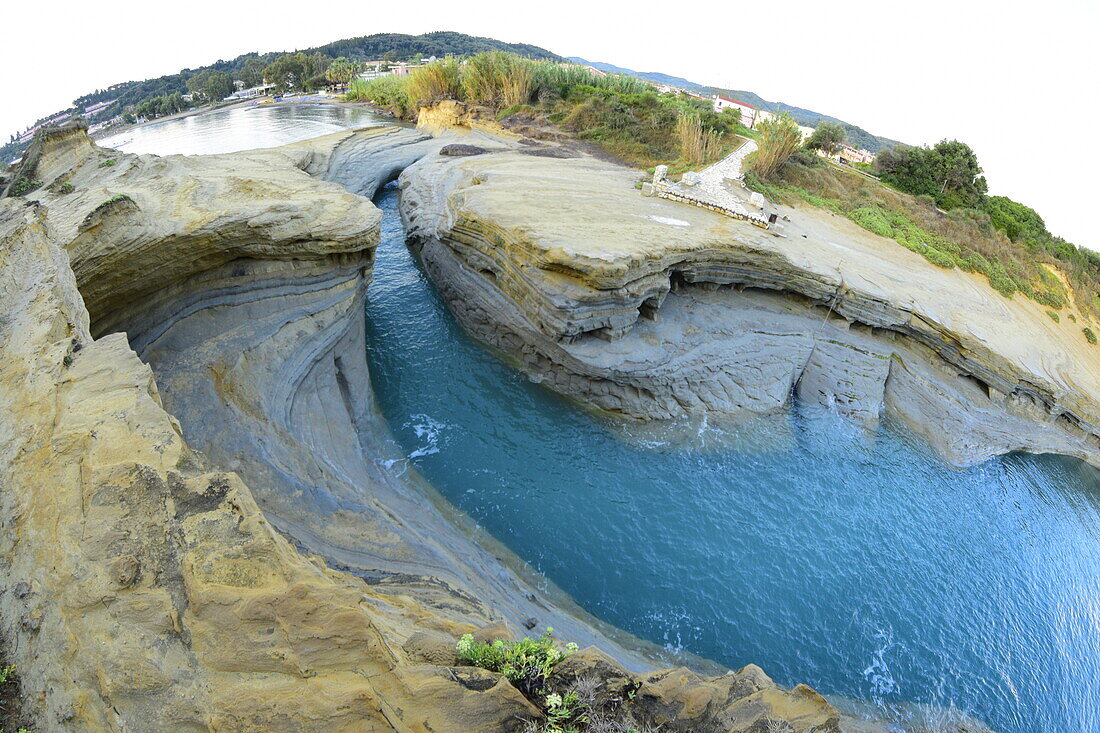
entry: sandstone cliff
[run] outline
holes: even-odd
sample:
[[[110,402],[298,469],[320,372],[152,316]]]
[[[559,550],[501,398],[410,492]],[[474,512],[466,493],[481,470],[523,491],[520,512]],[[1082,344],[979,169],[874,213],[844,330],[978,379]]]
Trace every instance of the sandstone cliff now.
[[[1011,450],[1063,453],[1100,465],[1100,368],[1095,347],[1052,322],[1034,302],[1001,297],[976,275],[939,269],[918,256],[843,219],[818,210],[781,210],[792,218],[781,236],[704,210],[640,195],[634,188],[637,173],[583,156],[561,159],[507,151],[461,159],[427,156],[402,175],[402,209],[411,239],[417,242],[426,268],[468,330],[517,357],[523,367],[553,388],[599,408],[642,420],[712,412],[735,416],[782,412],[795,400],[828,405],[872,428],[884,417],[900,421],[929,440],[947,459],[965,466]]]
[[[561,638],[596,644],[624,664],[590,650],[577,655],[561,673],[629,683],[638,715],[678,731],[759,730],[770,720],[786,720],[795,731],[839,731],[844,718],[809,687],[783,691],[754,666],[709,679],[682,668],[651,673],[654,662],[639,645],[623,646],[566,601],[536,592],[504,549],[481,541],[427,488],[386,468],[397,455],[373,403],[363,351],[362,310],[380,215],[364,194],[440,143],[410,130],[390,129],[334,135],[281,149],[200,158],[136,156],[95,148],[80,129],[56,137],[41,151],[47,186],[26,199],[0,199],[0,510],[2,518],[0,626],[41,730],[515,731],[543,714],[497,674],[457,666],[452,645],[460,633],[507,634],[529,617],[558,629]]]

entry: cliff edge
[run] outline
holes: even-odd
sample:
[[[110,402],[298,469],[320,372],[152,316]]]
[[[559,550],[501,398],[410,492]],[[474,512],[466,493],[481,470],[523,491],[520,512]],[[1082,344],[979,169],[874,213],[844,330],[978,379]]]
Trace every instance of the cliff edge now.
[[[364,194],[441,143],[407,128],[349,132],[279,149],[194,158],[129,155],[96,147],[76,128],[44,144],[38,169],[52,176],[34,195],[0,200],[0,515],[5,526],[0,545],[0,627],[40,730],[518,731],[546,716],[501,675],[457,664],[454,642],[462,632],[496,639],[517,632],[528,618],[557,628],[561,637],[601,647],[580,651],[560,672],[631,690],[623,705],[638,718],[679,731],[749,731],[783,720],[794,731],[839,731],[848,719],[805,685],[784,691],[754,666],[710,677],[682,668],[654,671],[660,652],[630,641],[530,583],[506,550],[474,535],[466,523],[414,478],[389,470],[396,452],[372,400],[362,337],[363,306],[380,215]]]
[[[706,210],[642,195],[634,188],[639,173],[573,152],[557,157],[510,149],[462,159],[428,155],[402,174],[402,212],[425,267],[469,331],[514,356],[521,366],[550,387],[593,406],[634,419],[668,419],[708,413],[737,417],[783,412],[796,402],[827,406],[874,430],[883,419],[898,421],[926,439],[950,462],[967,466],[1010,451],[1061,453],[1100,465],[1100,365],[1095,347],[1053,323],[1037,303],[1000,296],[981,276],[937,267],[895,243],[821,210],[779,208],[790,220],[780,235]]]

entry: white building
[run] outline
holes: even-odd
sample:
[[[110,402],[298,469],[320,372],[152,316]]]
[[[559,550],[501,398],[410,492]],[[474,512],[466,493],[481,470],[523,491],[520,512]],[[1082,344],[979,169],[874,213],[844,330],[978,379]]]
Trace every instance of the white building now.
[[[93,115],[113,104],[118,99],[113,99],[97,103],[84,108],[84,114],[87,116]]]
[[[856,149],[850,145],[845,143],[840,145],[839,154],[840,159],[850,163],[871,163],[875,160],[875,155],[865,149]]]
[[[752,106],[735,99],[721,95],[715,94],[713,98],[713,107],[715,112],[721,112],[726,109],[736,109],[741,111],[741,123],[750,129],[755,127],[758,121],[758,116],[763,112]]]
[[[362,72],[358,75],[358,78],[369,81],[392,74],[391,69],[382,70],[380,66],[375,68],[366,70]]]
[[[256,98],[267,94],[276,87],[274,84],[266,84],[260,86],[238,90],[224,99],[227,101],[233,101]]]

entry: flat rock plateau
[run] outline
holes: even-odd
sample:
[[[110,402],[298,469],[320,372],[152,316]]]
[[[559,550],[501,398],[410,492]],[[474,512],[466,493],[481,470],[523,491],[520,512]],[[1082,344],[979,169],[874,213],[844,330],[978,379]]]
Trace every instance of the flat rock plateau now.
[[[453,644],[466,631],[486,639],[522,635],[531,620],[584,647],[555,672],[635,691],[623,705],[667,731],[766,731],[773,720],[793,731],[887,731],[887,724],[848,717],[806,685],[782,689],[754,665],[730,672],[698,660],[674,668],[664,651],[599,623],[532,574],[412,474],[389,468],[402,457],[376,407],[365,359],[363,310],[382,216],[368,197],[401,172],[403,215],[429,273],[464,324],[552,387],[586,403],[636,419],[785,409],[793,398],[827,402],[872,428],[884,416],[901,418],[960,464],[1017,449],[1067,453],[1096,463],[1097,374],[1085,348],[1062,342],[1023,304],[1005,301],[978,281],[937,268],[838,220],[813,221],[813,240],[784,240],[703,211],[641,197],[632,187],[636,173],[588,158],[527,155],[516,141],[476,131],[430,135],[401,126],[349,131],[279,148],[200,157],[133,155],[96,147],[76,126],[39,136],[21,172],[46,184],[26,197],[0,199],[0,569],[0,630],[40,730],[249,731],[518,731],[544,716],[499,674],[457,665]],[[961,719],[956,731],[983,731],[981,724]]]
[[[1053,322],[1040,305],[1022,298],[1005,299],[978,275],[936,267],[923,258],[842,218],[818,209],[776,207],[791,220],[780,235],[706,210],[638,194],[634,186],[640,174],[584,155],[567,158],[528,155],[521,149],[468,157],[426,156],[401,174],[401,206],[408,233],[433,281],[468,331],[510,355],[519,367],[550,387],[593,407],[643,421],[710,413],[734,417],[780,413],[796,401],[826,405],[873,430],[883,418],[896,421],[929,441],[948,462],[965,467],[1011,451],[1065,454],[1100,466],[1100,377],[1095,346]]]

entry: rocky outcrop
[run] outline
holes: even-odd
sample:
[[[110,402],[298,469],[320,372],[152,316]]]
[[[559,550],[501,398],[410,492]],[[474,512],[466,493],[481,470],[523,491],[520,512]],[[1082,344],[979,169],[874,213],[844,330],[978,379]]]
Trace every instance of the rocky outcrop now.
[[[490,110],[483,108],[472,108],[465,103],[454,100],[444,100],[432,106],[419,108],[416,120],[418,128],[437,136],[465,136],[473,132],[488,134],[499,140],[518,141],[521,136],[508,130],[496,121]]]
[[[477,336],[517,357],[524,369],[553,388],[605,410],[640,419],[668,418],[706,412],[737,415],[781,412],[795,399],[828,405],[872,427],[885,415],[926,436],[948,460],[965,466],[1013,450],[1063,453],[1100,465],[1100,372],[1095,351],[1075,330],[1059,328],[1034,302],[1004,299],[976,275],[939,269],[918,256],[843,219],[818,210],[783,210],[792,220],[779,235],[697,209],[638,195],[635,172],[588,158],[557,161],[501,152],[469,158],[426,157],[402,175],[402,212],[427,269],[460,319]]]
[[[362,308],[380,216],[370,202],[326,178],[367,194],[435,141],[408,129],[340,134],[280,149],[198,158],[135,156],[96,148],[80,134],[65,141],[63,166],[44,148],[45,170],[73,185],[70,193],[48,186],[29,198],[0,200],[0,455],[0,627],[43,730],[516,731],[543,714],[498,674],[455,666],[452,640],[479,627],[518,629],[529,616],[582,644],[594,643],[617,659],[612,674],[642,691],[636,713],[687,729],[759,730],[771,718],[788,720],[795,731],[837,730],[842,719],[828,702],[803,688],[785,691],[753,671],[712,678],[681,670],[652,673],[655,651],[604,628],[555,594],[535,590],[506,550],[483,538],[412,476],[391,467],[398,455],[373,404],[363,350]]]

